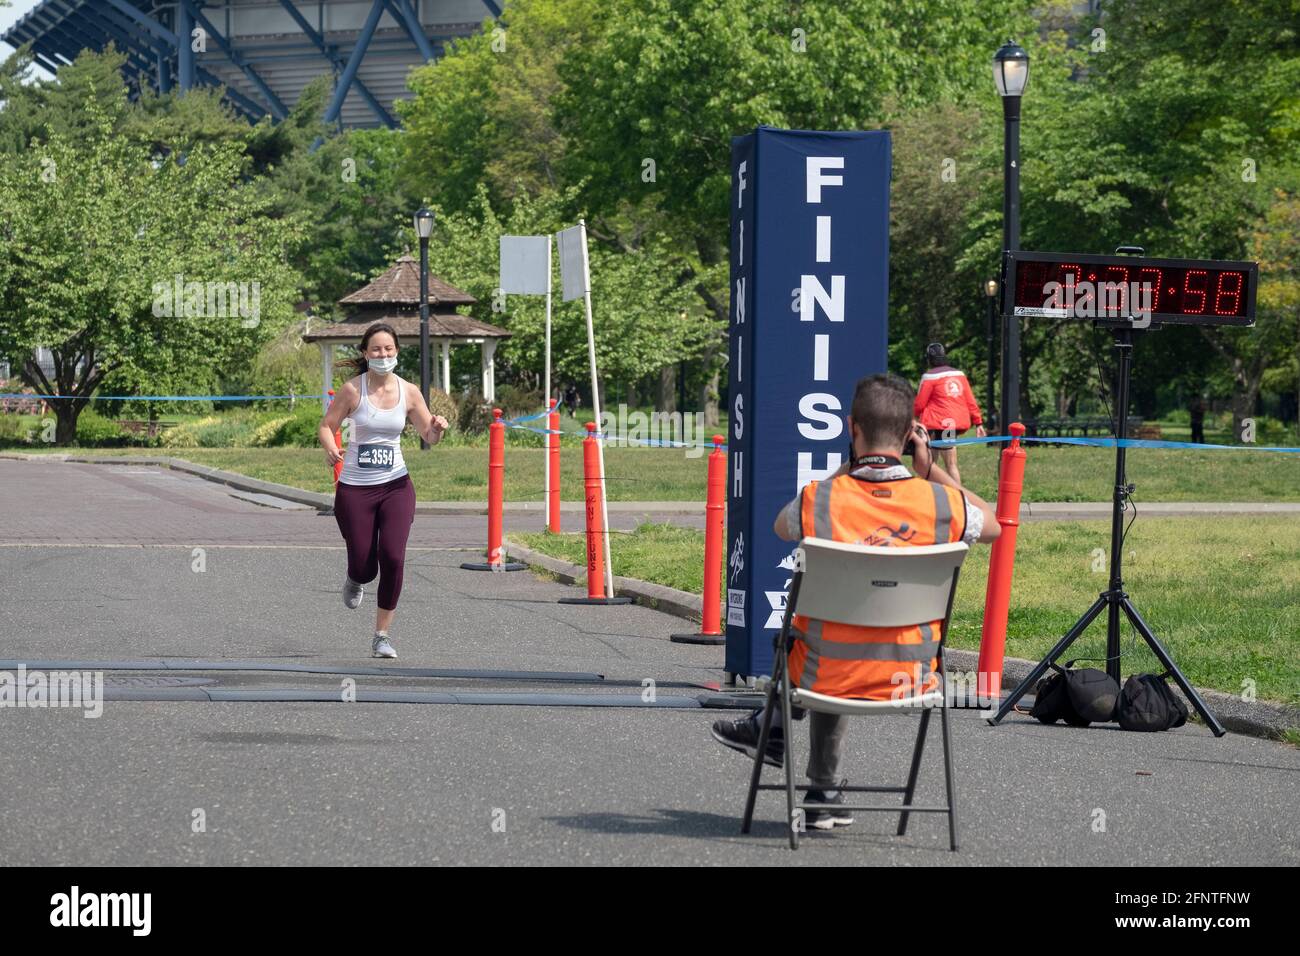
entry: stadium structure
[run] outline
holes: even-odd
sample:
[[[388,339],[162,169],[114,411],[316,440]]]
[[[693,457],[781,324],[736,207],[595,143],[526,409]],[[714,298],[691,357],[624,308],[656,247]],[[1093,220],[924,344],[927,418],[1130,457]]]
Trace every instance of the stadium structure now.
[[[13,48],[28,44],[36,63],[55,74],[85,48],[101,52],[111,44],[128,56],[123,68],[133,86],[164,92],[201,86],[222,87],[229,105],[253,122],[269,115],[275,122],[285,117],[307,84],[324,72],[334,77],[333,92],[325,112],[325,121],[345,127],[397,126],[392,102],[408,94],[404,81],[409,68],[440,57],[447,41],[479,31],[485,18],[501,16],[501,0],[194,0],[43,0],[0,35]]]

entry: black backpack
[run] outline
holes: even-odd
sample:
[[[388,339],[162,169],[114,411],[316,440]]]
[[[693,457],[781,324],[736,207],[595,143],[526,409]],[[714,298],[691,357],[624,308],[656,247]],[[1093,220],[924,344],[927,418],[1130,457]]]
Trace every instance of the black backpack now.
[[[1119,686],[1105,671],[1089,668],[1072,670],[1073,661],[1069,661],[1063,668],[1053,664],[1054,673],[1038,682],[1035,692],[1035,702],[1030,714],[1042,723],[1051,724],[1061,719],[1072,726],[1086,726],[1094,721],[1101,722],[1114,720],[1119,696]]]
[[[1144,732],[1155,732],[1183,726],[1188,718],[1188,710],[1183,702],[1172,690],[1162,676],[1147,673],[1130,676],[1124,686],[1118,703],[1118,722],[1123,729]]]

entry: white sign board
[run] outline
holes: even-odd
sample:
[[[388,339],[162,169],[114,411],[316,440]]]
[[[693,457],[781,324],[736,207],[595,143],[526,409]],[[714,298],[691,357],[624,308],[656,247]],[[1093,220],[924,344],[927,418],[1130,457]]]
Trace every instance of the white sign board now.
[[[562,301],[569,301],[581,298],[589,291],[588,264],[584,225],[580,224],[557,233],[562,281]]]
[[[500,236],[500,290],[506,294],[521,294],[544,295],[549,291],[549,236],[504,236]]]

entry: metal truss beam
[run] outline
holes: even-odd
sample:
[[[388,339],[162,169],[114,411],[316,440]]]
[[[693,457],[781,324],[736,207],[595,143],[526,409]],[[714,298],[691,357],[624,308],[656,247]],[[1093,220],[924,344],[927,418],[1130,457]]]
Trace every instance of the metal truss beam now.
[[[300,13],[290,0],[279,0],[281,4],[311,41],[334,66],[343,69],[345,65],[341,57],[326,44],[323,38]],[[353,85],[382,123],[389,128],[395,128],[397,124],[393,118],[362,82],[359,78],[354,78]]]
[[[269,105],[272,116],[277,120],[283,120],[289,113],[270,87],[254,69],[244,61],[243,57],[233,49],[223,36],[201,11],[193,4],[192,0],[180,0],[181,5],[186,8],[192,17],[214,40],[233,65],[239,69],[258,90]]]
[[[431,44],[425,35],[417,17],[408,0],[386,0],[386,5],[391,16],[400,24],[415,45],[426,62],[431,61],[436,57]]]
[[[136,32],[133,39],[128,31],[133,29],[133,24],[144,25],[139,18],[130,17],[130,21],[114,12],[122,0],[107,0],[109,7],[102,8],[96,13],[102,18],[106,32],[122,36],[124,40],[146,43],[159,55],[165,56],[177,49],[177,45],[168,40],[177,38],[175,34],[153,21],[158,30],[145,27],[147,34]],[[202,79],[206,85],[223,88],[223,94],[238,111],[254,122],[268,114],[266,109],[237,90],[222,82],[219,77],[200,67],[195,68],[196,79]]]

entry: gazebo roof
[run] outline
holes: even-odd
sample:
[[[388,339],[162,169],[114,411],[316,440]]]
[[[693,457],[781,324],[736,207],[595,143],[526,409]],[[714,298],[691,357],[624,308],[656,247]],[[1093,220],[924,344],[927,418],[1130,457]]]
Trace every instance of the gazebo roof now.
[[[419,264],[411,255],[402,255],[386,272],[363,287],[339,300],[340,305],[350,306],[350,315],[342,322],[332,324],[303,335],[305,342],[334,342],[355,344],[370,325],[381,321],[391,325],[402,339],[417,339],[419,335]],[[511,334],[504,329],[468,316],[457,314],[446,306],[475,303],[478,299],[429,274],[430,337],[458,339],[506,339]],[[434,306],[442,307],[442,311],[434,313]]]
[[[339,300],[340,305],[371,305],[382,304],[419,306],[419,264],[411,255],[402,255],[390,269],[360,289]],[[477,299],[430,274],[428,280],[430,305],[454,305],[475,303]]]
[[[370,311],[350,318],[345,322],[332,324],[303,335],[303,342],[326,341],[356,343],[371,324],[384,322],[392,326],[400,338],[407,341],[418,340],[420,328],[418,311],[392,309],[383,311]],[[429,318],[429,335],[434,338],[505,339],[512,334],[501,328],[462,314],[431,314]]]

